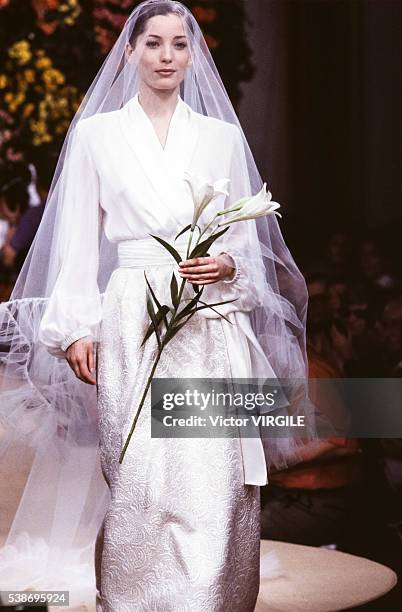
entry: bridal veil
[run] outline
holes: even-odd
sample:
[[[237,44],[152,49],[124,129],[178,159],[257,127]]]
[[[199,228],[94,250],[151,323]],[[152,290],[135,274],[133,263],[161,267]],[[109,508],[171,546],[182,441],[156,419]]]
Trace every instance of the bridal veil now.
[[[0,305],[0,450],[3,463],[13,456],[17,462],[22,448],[27,449],[32,466],[4,547],[0,551],[0,587],[4,589],[19,588],[57,588],[62,573],[66,584],[80,584],[92,564],[93,544],[109,499],[109,493],[99,467],[96,389],[77,379],[62,354],[50,353],[40,341],[39,326],[63,265],[63,250],[72,247],[75,228],[73,217],[67,224],[64,207],[72,181],[77,181],[85,202],[86,180],[74,171],[73,152],[80,122],[96,114],[119,110],[138,93],[138,64],[142,42],[136,40],[147,18],[164,10],[175,13],[182,19],[191,54],[191,62],[180,90],[180,97],[195,112],[236,125],[240,134],[236,195],[240,197],[256,193],[262,188],[262,181],[246,139],[196,20],[185,6],[172,0],[149,0],[141,4],[132,12],[115,44],[97,74],[71,124],[62,148],[41,223],[9,301]],[[244,262],[250,261],[249,271],[258,302],[250,314],[252,328],[261,350],[261,362],[254,365],[256,379],[263,376],[263,358],[267,359],[277,378],[292,379],[308,379],[305,332],[308,296],[305,282],[284,241],[276,215],[231,225],[219,244],[220,251],[238,249]],[[97,287],[76,299],[82,299],[82,309],[100,300],[110,277],[117,264],[116,247],[100,231]],[[307,441],[305,430],[302,438],[278,438],[264,441],[268,468],[282,469],[297,459],[297,449]],[[311,418],[307,438],[315,438],[315,423]],[[242,232],[247,230],[252,238],[242,245]],[[128,62],[127,43],[135,46]]]

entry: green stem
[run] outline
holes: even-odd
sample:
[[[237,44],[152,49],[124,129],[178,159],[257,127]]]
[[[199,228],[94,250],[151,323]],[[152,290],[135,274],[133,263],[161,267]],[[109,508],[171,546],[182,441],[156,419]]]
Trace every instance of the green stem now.
[[[198,239],[197,244],[198,244],[201,238],[206,232],[215,220],[217,218],[218,214],[218,212],[213,219],[211,221],[203,230],[200,234]]]
[[[147,383],[143,393],[141,399],[138,409],[133,421],[130,431],[120,455],[119,462],[121,464],[125,455],[128,446],[135,429],[135,427],[142,409],[155,372],[165,346],[164,340],[163,339],[160,346],[154,363],[147,381]],[[174,324],[178,310],[181,304],[181,300],[186,282],[186,279],[182,279],[178,295],[178,303],[173,312],[165,333],[165,337]],[[186,257],[188,257],[190,251],[194,230],[190,232]],[[199,237],[196,244],[198,244],[200,237]]]
[[[122,451],[119,458],[119,463],[121,464],[125,455],[128,446],[132,436],[137,422],[141,411],[143,407],[146,397],[148,391],[154,374],[162,353],[164,346],[163,341],[158,351],[156,358],[147,381],[147,383],[140,402],[137,412],[135,416],[128,436],[125,443]]]

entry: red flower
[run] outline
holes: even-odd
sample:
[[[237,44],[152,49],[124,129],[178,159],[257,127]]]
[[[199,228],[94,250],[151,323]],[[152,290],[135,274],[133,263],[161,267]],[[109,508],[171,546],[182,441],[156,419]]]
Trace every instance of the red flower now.
[[[213,8],[204,8],[200,6],[195,6],[192,10],[193,14],[199,23],[209,23],[213,22],[216,18],[216,10]]]

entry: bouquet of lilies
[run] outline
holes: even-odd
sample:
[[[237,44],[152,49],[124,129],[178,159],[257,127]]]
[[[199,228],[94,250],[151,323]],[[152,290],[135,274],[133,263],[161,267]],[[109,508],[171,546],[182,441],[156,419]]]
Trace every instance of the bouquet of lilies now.
[[[212,184],[199,177],[187,175],[185,179],[191,190],[194,206],[192,223],[183,228],[176,236],[175,240],[184,234],[189,233],[186,255],[186,259],[208,256],[208,251],[213,243],[228,230],[230,224],[272,214],[280,215],[276,210],[281,206],[272,200],[272,196],[264,184],[260,192],[253,196],[241,198],[230,207],[218,212],[206,226],[200,227],[199,222],[201,215],[210,203],[221,195],[228,196],[229,179],[221,179]],[[150,322],[141,346],[155,333],[158,348],[156,356],[129,433],[118,460],[121,464],[133,433],[158,364],[164,349],[170,341],[198,311],[207,308],[214,310],[219,316],[230,322],[225,316],[217,311],[214,307],[235,301],[236,299],[207,304],[201,299],[204,288],[193,284],[194,296],[190,299],[182,298],[187,279],[182,279],[180,286],[173,271],[170,283],[171,306],[160,303],[144,272],[147,288],[147,310],[150,318]],[[183,260],[174,246],[158,236],[150,235],[166,249],[178,264]]]

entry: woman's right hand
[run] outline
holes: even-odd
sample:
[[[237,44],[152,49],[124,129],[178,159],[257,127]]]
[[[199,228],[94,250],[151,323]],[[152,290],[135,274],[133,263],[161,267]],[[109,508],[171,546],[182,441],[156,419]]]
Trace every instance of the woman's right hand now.
[[[96,380],[92,374],[94,370],[94,352],[92,339],[87,337],[79,339],[71,344],[66,351],[66,359],[77,377],[84,382],[88,384],[96,385]]]

